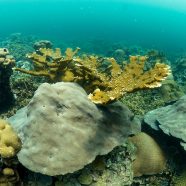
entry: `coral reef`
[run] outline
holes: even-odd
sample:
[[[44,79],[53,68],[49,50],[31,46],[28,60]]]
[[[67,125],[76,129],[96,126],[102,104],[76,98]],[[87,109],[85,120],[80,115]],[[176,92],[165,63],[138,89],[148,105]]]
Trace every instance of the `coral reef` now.
[[[143,132],[140,133],[128,139],[136,146],[136,156],[134,161],[132,165],[132,168],[134,172],[134,177],[138,176],[147,175],[151,175],[155,174],[160,173],[166,168],[166,162],[167,160],[165,154],[160,146],[152,137],[147,134]]]
[[[131,166],[132,164],[132,157],[131,147],[130,147],[127,145],[123,146],[118,147],[112,151],[109,155],[109,159],[105,158],[105,165],[106,165],[105,169],[102,170],[101,173],[95,180],[91,185],[92,186],[100,186],[98,185],[108,186],[117,185],[115,186],[126,185],[131,185],[133,180],[133,174]]]
[[[12,55],[9,54],[9,52],[7,48],[0,48],[0,99],[0,106],[1,106],[0,110],[2,110],[7,109],[4,107],[8,107],[13,101],[13,95],[11,91],[10,84],[10,77],[12,73],[12,68],[14,65],[15,61]]]
[[[148,112],[155,109],[159,108],[176,101],[177,100],[182,96],[184,95],[184,91],[182,87],[181,87],[173,80],[171,75],[170,74],[166,80],[162,82],[162,85],[163,86],[152,89],[146,90],[140,90],[131,94],[129,93],[125,94],[125,96],[120,99],[121,102],[128,106],[131,111],[138,115],[143,115]]]
[[[6,110],[5,110],[0,113],[0,117],[4,119],[5,119],[13,115],[17,112],[17,110],[27,105],[33,96],[35,92],[40,84],[40,83],[36,81],[37,79],[32,77],[28,77],[28,75],[22,74],[20,76],[13,74],[10,79],[10,85],[14,96],[14,100],[13,105]]]
[[[185,95],[182,97],[177,101],[174,104],[164,107],[153,110],[147,113],[144,118],[145,123],[155,130],[161,130],[166,134],[174,137],[178,139],[180,139],[180,143],[184,148],[186,151],[186,125],[185,127],[186,116],[185,111],[186,113],[186,95]]]
[[[123,185],[127,186],[131,185],[133,181],[132,162],[134,160],[135,148],[133,144],[128,142],[126,142],[120,146],[115,148],[108,154],[104,156],[98,156],[94,162],[86,166],[81,170],[73,174],[69,174],[62,176],[58,176],[56,182],[55,180],[55,184],[56,186],[65,185],[76,185],[83,186],[87,185],[92,186],[119,186]]]
[[[109,152],[115,147],[123,143],[130,134],[134,134],[140,130],[134,115],[122,104],[118,102],[105,106],[98,107],[89,100],[85,91],[81,87],[74,83],[68,83],[61,82],[54,84],[45,83],[41,85],[28,105],[28,106],[18,111],[16,115],[11,117],[9,120],[13,128],[16,130],[22,141],[22,148],[18,155],[18,159],[24,166],[33,171],[49,175],[57,175],[64,174],[76,171],[82,168],[93,161],[97,155],[107,154]]]
[[[162,62],[168,64],[164,58],[163,54],[157,51],[147,51],[139,47],[125,48],[117,45],[110,56],[116,59],[84,54],[79,51],[79,47],[75,50],[68,48],[63,55],[59,49],[52,50],[52,42],[45,40],[36,40],[33,38],[28,39],[19,34],[14,34],[5,41],[0,43],[1,47],[9,47],[10,52],[15,54],[17,70],[11,78],[10,84],[14,95],[14,106],[6,112],[0,114],[3,118],[13,115],[19,108],[26,106],[13,117],[12,125],[22,138],[21,141],[24,142],[24,148],[19,154],[19,159],[25,167],[19,164],[18,167],[24,174],[19,175],[23,185],[80,185],[98,186],[103,185],[107,186],[134,185],[168,185],[169,173],[133,178],[133,170],[136,160],[143,159],[137,153],[135,161],[135,152],[131,153],[131,149],[136,150],[133,145],[123,144],[127,136],[138,131],[135,127],[133,116],[124,106],[112,102],[121,98],[123,103],[127,105],[136,114],[143,114],[148,111],[172,102],[178,99],[183,93],[179,86],[172,80],[161,81],[165,79],[169,73],[168,65],[158,66]],[[48,85],[47,91],[41,92],[40,96],[35,94],[32,100],[33,93],[41,82],[46,82],[46,78],[48,82],[53,83],[60,81],[67,81],[76,82],[84,88],[86,93],[77,86],[68,92],[67,100],[60,102],[59,100],[60,90],[55,94],[56,98],[51,98],[54,94],[53,89],[54,85]],[[19,179],[17,167],[2,158],[0,163],[4,163],[0,168],[0,185],[14,185]],[[153,153],[156,148],[145,151],[143,147],[155,146],[149,139],[139,135],[140,139],[135,136],[137,143],[142,142],[142,147],[138,148],[147,153],[142,155],[148,161],[149,150]],[[56,165],[61,167],[59,161],[61,161],[63,170],[58,172],[66,175],[55,177],[31,172],[28,168],[37,172],[46,173],[44,169],[47,169],[47,175],[54,175],[59,174],[52,172]],[[61,126],[52,121],[51,117],[63,118],[63,132],[59,133]],[[147,163],[144,163],[141,170],[148,170],[143,172],[137,171],[134,172],[135,176],[152,173],[154,171],[144,168]],[[82,100],[81,103],[71,105],[70,102],[79,102],[82,92],[89,105],[90,110]],[[79,150],[70,151],[71,155],[62,153],[74,147],[79,142],[82,148]],[[84,161],[79,167],[70,163],[77,161],[82,158]],[[6,66],[6,73],[12,74],[11,68],[14,63]],[[150,86],[149,82],[145,82],[143,78],[150,81],[154,78],[157,84]],[[105,54],[111,48],[105,48],[98,46],[95,41],[95,46],[99,47]],[[59,148],[59,155],[65,155],[58,161],[58,153],[54,154],[55,148]],[[132,83],[140,85],[139,80],[143,80],[145,84],[140,87],[134,87]],[[118,125],[118,118],[123,117],[126,121],[120,120],[127,125]],[[92,103],[87,98],[98,104],[95,110],[91,107]],[[34,46],[35,52],[27,55],[27,62],[25,54],[33,50],[30,46]],[[46,164],[42,167],[30,168],[36,166],[38,162]],[[93,122],[96,130],[91,130],[87,132],[89,125],[93,127]],[[88,137],[83,139],[77,137],[81,132],[81,136],[87,134]],[[76,105],[79,112],[73,115]],[[39,150],[35,155],[35,150],[44,147],[48,148]],[[100,154],[108,154],[103,156],[98,156],[94,162],[93,159]],[[123,145],[111,151],[112,148],[121,144]],[[110,141],[112,137],[116,140],[115,144]],[[8,54],[4,55],[3,60],[8,59]],[[4,106],[11,99],[5,99]],[[78,122],[84,123],[84,125],[76,126]],[[66,122],[71,124],[72,128],[66,126]],[[95,113],[90,115],[89,110],[93,111]],[[160,80],[158,72],[162,72]],[[30,76],[30,74],[38,76],[37,78]],[[29,148],[25,147],[32,141]],[[139,54],[143,56],[129,56]],[[161,84],[162,86],[151,90]],[[103,117],[97,119],[99,114]],[[142,88],[142,90],[135,92],[134,91]],[[32,99],[28,106],[25,105]],[[75,143],[70,143],[73,138]],[[107,148],[107,152],[101,153]],[[66,164],[62,162],[69,160]],[[183,179],[180,176],[181,181],[184,183]],[[97,114],[96,109],[101,113]],[[73,47],[78,45],[73,43]],[[20,73],[24,71],[28,74]],[[74,172],[71,174],[65,174],[70,172]],[[92,155],[93,150],[96,154]],[[126,114],[122,114],[123,110]],[[45,156],[49,157],[49,161]],[[34,40],[39,42],[34,43]],[[144,91],[147,88],[151,88]]]
[[[185,94],[186,92],[186,57],[185,55],[182,57],[178,57],[175,61],[171,63],[172,70],[175,81],[177,82],[180,87],[181,85],[181,87]]]
[[[10,52],[14,57],[16,60],[17,61],[22,60],[26,60],[26,54],[33,51],[33,47],[32,49],[33,44],[36,39],[34,36],[26,36],[20,33],[13,33],[0,43],[0,47],[4,47],[8,48]]]
[[[186,57],[181,57],[183,58],[178,58],[174,63],[173,62],[171,66],[172,66],[173,73],[176,81],[181,85],[183,85],[186,81]]]
[[[170,71],[169,66],[164,64],[158,63],[155,64],[154,68],[147,70],[144,69],[145,64],[147,61],[147,56],[131,56],[129,62],[126,62],[124,69],[118,64],[114,58],[100,58],[96,56],[89,56],[75,57],[75,54],[78,52],[79,48],[74,51],[68,47],[63,57],[59,48],[55,50],[43,48],[40,48],[38,52],[35,52],[27,56],[33,61],[34,70],[27,70],[20,68],[15,68],[15,70],[25,73],[38,76],[44,76],[48,78],[51,82],[66,81],[75,82],[79,83],[89,94],[88,98],[97,104],[106,104],[113,101],[117,100],[123,96],[127,92],[132,92],[139,89],[144,89],[157,87],[161,86],[161,81],[165,79],[169,75]],[[104,62],[109,64],[104,70],[100,67]]]
[[[131,185],[133,181],[133,177],[132,162],[134,159],[134,147],[132,144],[128,143],[127,143],[116,148],[109,154],[107,158],[105,157],[104,156],[105,162],[105,169],[102,170],[101,173],[95,180],[91,185],[92,186],[120,186],[122,185],[129,186]]]
[[[161,84],[163,85],[159,88],[159,92],[161,97],[164,101],[165,103],[169,103],[173,102],[177,100],[184,95],[184,92],[180,86],[172,79],[167,79]]]
[[[159,88],[162,88],[160,87],[158,88],[146,90],[140,90],[131,94],[129,93],[125,94],[125,96],[119,100],[124,104],[136,115],[143,115],[148,112],[148,111],[153,110],[160,107],[165,106],[165,103],[161,96],[160,91],[159,93]]]

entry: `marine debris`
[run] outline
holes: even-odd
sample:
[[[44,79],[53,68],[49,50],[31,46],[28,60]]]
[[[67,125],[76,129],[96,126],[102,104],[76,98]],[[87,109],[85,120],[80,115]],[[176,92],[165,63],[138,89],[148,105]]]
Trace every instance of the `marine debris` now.
[[[79,84],[86,90],[89,95],[89,99],[93,102],[97,104],[107,104],[116,100],[122,97],[125,93],[129,92],[133,92],[139,89],[155,88],[161,86],[161,82],[170,74],[170,68],[168,65],[161,63],[156,63],[154,67],[145,71],[145,65],[148,60],[148,56],[130,56],[129,60],[124,62],[125,64],[123,69],[114,58],[106,58],[90,55],[84,55],[80,57],[76,55],[80,48],[76,48],[74,51],[70,48],[67,48],[64,55],[61,54],[61,50],[58,48],[54,49],[40,48],[39,50],[27,56],[33,63],[34,69],[32,70],[28,70],[20,68],[13,68],[17,71],[32,75],[39,76],[43,76],[47,78],[49,82],[58,82],[62,81],[67,82],[75,82]],[[107,64],[105,68],[100,67],[105,64]]]

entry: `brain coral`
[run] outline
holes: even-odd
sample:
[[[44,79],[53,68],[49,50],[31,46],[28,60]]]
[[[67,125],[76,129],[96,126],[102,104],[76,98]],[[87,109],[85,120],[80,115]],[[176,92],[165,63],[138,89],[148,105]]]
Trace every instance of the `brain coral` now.
[[[97,155],[107,154],[109,152],[115,147],[123,143],[129,135],[138,131],[136,127],[137,125],[132,113],[122,104],[118,102],[105,106],[98,107],[87,98],[87,94],[81,87],[74,83],[70,83],[58,82],[60,83],[52,84],[44,83],[39,87],[34,96],[28,105],[22,109],[14,116],[9,120],[14,128],[18,133],[22,141],[23,146],[18,155],[19,160],[24,166],[33,171],[53,176],[62,174],[71,173],[82,168],[87,164],[93,161]]]
[[[134,176],[151,175],[156,174],[161,172],[165,169],[166,165],[166,158],[165,154],[159,145],[152,137],[147,134],[143,132],[140,133],[128,139],[135,145],[137,149],[136,153],[136,157],[133,163],[133,168]]]

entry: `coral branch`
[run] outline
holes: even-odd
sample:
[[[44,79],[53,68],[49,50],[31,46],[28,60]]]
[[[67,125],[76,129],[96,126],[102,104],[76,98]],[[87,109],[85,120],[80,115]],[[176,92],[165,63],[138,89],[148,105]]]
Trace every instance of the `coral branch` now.
[[[88,98],[97,104],[106,104],[120,98],[127,92],[132,92],[139,89],[152,88],[161,86],[161,82],[169,75],[170,69],[168,65],[164,64],[157,63],[153,68],[148,70],[144,70],[145,63],[147,62],[148,56],[130,56],[129,62],[125,66],[123,70],[114,58],[101,58],[97,56],[90,56],[84,55],[81,57],[75,56],[79,50],[79,48],[73,51],[73,50],[67,47],[64,57],[61,53],[60,49],[58,48],[54,50],[44,48],[40,48],[38,53],[35,52],[29,55],[28,54],[28,58],[33,61],[34,70],[26,70],[18,68],[15,68],[15,70],[25,73],[37,76],[43,76],[47,77],[52,82],[65,81],[76,82],[82,86],[89,94]],[[100,67],[105,63],[110,64],[105,67],[103,68]]]
[[[105,104],[118,99],[122,97],[126,92],[133,92],[136,90],[140,89],[153,88],[161,86],[161,81],[163,81],[170,73],[170,68],[168,65],[164,64],[157,63],[154,68],[144,72],[144,67],[146,60],[147,62],[147,57],[145,56],[131,56],[129,62],[125,67],[123,71],[122,72],[120,68],[117,75],[112,69],[112,76],[110,80],[108,83],[109,90],[105,89],[105,90],[96,89],[92,94],[89,94],[89,99],[91,99],[94,103],[101,104]],[[112,63],[116,63],[113,59]],[[115,65],[116,64],[111,65],[114,67]]]

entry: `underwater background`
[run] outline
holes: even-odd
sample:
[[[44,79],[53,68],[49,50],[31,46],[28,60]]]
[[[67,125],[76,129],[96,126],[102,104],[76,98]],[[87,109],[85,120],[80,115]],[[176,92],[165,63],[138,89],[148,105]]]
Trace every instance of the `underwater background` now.
[[[126,44],[139,45],[143,47],[154,48],[162,50],[165,52],[172,54],[176,52],[185,52],[186,34],[186,26],[185,22],[186,18],[186,2],[183,0],[174,1],[170,0],[161,1],[149,0],[99,0],[26,0],[0,0],[1,24],[1,33],[0,37],[6,36],[12,33],[17,33],[37,35],[49,40],[65,42],[76,42],[82,49],[86,48],[83,43],[92,41],[97,42],[98,46],[102,41],[111,43],[122,42]],[[107,50],[107,48],[103,48],[102,50]]]
[[[1,17],[0,26],[0,186],[147,186],[186,186],[186,62],[186,0],[0,0],[0,13]]]

